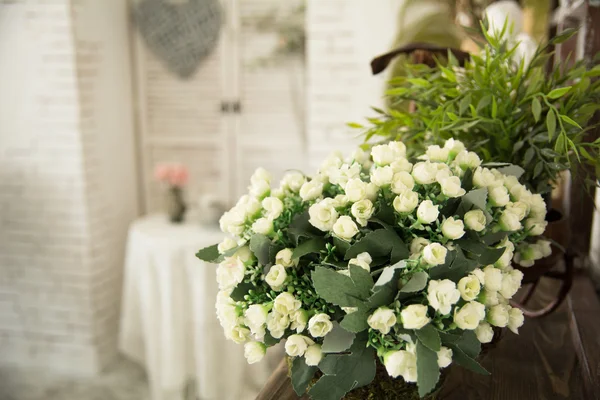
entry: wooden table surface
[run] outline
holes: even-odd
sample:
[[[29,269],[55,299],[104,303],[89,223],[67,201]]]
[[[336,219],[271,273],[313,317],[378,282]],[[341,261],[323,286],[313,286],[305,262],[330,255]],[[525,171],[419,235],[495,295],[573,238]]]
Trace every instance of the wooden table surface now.
[[[508,331],[501,341],[482,361],[482,365],[491,372],[491,376],[482,376],[453,365],[438,399],[451,400],[547,400],[555,399],[588,400],[600,399],[600,303],[591,283],[586,276],[578,275],[568,298],[554,314],[543,318],[527,319],[518,336]],[[294,400],[298,398],[293,391],[287,373],[287,366],[282,362],[255,400]],[[555,288],[554,282],[545,278],[532,301],[543,302]]]

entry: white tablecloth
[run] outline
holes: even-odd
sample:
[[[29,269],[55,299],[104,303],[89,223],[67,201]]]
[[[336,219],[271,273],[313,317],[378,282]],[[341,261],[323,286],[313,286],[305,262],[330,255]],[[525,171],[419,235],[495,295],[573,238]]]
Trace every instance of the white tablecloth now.
[[[226,340],[215,314],[215,302],[217,291],[215,276],[215,266],[198,260],[194,255],[200,248],[219,242],[223,236],[216,227],[202,227],[192,224],[171,224],[163,214],[141,218],[131,226],[128,239],[120,332],[120,348],[123,353],[146,367],[153,400],[178,400],[184,398],[186,385],[194,380],[198,397],[203,400],[229,400],[252,399],[265,382],[272,369],[272,364],[267,361],[250,366],[246,362],[243,355],[243,347]]]

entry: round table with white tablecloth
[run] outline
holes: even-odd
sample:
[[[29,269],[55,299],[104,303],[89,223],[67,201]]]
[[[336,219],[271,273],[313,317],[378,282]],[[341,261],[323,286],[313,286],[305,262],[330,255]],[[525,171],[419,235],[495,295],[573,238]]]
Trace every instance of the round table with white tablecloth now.
[[[146,367],[152,398],[156,400],[179,400],[185,398],[186,389],[191,381],[195,381],[196,395],[202,400],[229,400],[252,399],[264,384],[272,369],[272,364],[266,360],[261,363],[249,366],[243,357],[243,347],[226,340],[215,314],[215,301],[218,289],[215,277],[216,266],[198,260],[194,255],[200,248],[219,242],[224,235],[215,227],[203,227],[192,223],[172,224],[165,215],[151,215],[138,220],[130,227],[127,248],[119,344],[121,352]]]

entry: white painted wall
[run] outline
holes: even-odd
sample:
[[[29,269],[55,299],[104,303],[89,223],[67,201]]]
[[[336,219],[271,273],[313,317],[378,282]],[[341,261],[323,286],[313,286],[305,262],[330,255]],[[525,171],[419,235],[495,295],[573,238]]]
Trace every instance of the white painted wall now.
[[[40,366],[84,374],[97,372],[116,354],[117,319],[124,240],[128,223],[137,215],[137,205],[128,54],[127,18],[125,4],[120,0],[56,0],[45,2],[22,0],[0,4],[0,162],[0,362]]]

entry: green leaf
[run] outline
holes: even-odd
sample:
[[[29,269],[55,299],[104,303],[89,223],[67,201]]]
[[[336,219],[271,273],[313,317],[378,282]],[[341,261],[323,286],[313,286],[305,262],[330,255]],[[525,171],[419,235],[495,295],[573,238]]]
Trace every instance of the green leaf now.
[[[449,346],[453,352],[453,361],[462,366],[474,372],[485,375],[489,375],[489,372],[482,367],[479,363],[472,358],[465,354],[463,350],[456,346],[450,344]]]
[[[357,287],[351,278],[326,267],[317,266],[311,274],[313,284],[318,295],[326,301],[341,307],[357,307],[363,304],[370,294],[363,285]]]
[[[254,254],[257,258],[260,264],[265,266],[271,263],[270,256],[270,252],[271,240],[267,236],[260,234],[254,234],[251,238],[249,247]]]
[[[415,333],[420,342],[424,344],[429,349],[436,352],[440,351],[441,345],[441,341],[439,333],[437,329],[431,324],[427,324],[427,325],[420,329],[415,331]]]
[[[289,235],[297,246],[301,237],[305,237],[309,238],[322,236],[322,232],[310,224],[309,219],[309,215],[308,211],[297,215],[292,221],[289,225],[287,230]]]
[[[427,87],[431,86],[431,83],[428,81],[424,79],[420,78],[413,78],[406,80],[410,83],[416,86],[423,87]]]
[[[525,166],[529,164],[533,158],[535,154],[535,150],[533,147],[529,147],[525,153],[523,160],[523,165],[525,165]]]
[[[333,239],[333,243],[336,249],[337,253],[343,257],[346,253],[350,247],[351,245],[350,243],[346,241],[334,236]]]
[[[556,131],[556,116],[553,110],[549,110],[546,116],[546,125],[548,132],[548,136],[549,140],[552,140]]]
[[[561,120],[562,120],[567,123],[580,129],[582,129],[582,127],[575,121],[566,115],[560,115]]]
[[[492,232],[485,235],[481,237],[482,242],[489,246],[494,245],[498,243],[504,239],[509,234],[506,232],[501,231],[499,232]]]
[[[213,263],[217,262],[217,260],[220,256],[218,249],[218,244],[214,244],[216,245],[209,246],[202,249],[197,252],[196,255],[199,259],[208,262]]]
[[[492,101],[492,97],[489,95],[482,97],[477,106],[476,110],[479,111],[484,108],[490,105]]]
[[[363,334],[356,338],[351,348],[349,354],[332,354],[326,355],[320,363],[319,368],[324,374],[311,388],[308,393],[313,399],[326,400],[339,400],[347,393],[352,390],[370,384],[374,378],[376,372],[375,355],[373,349],[366,346],[367,340],[367,335]]]
[[[541,173],[543,170],[544,162],[542,161],[538,161],[535,166],[533,172],[533,177],[534,179],[538,177]]]
[[[524,141],[522,140],[518,141],[513,145],[513,154],[517,153],[523,146],[524,145]]]
[[[368,300],[369,307],[373,309],[381,306],[390,304],[394,299],[398,291],[398,281],[403,269],[406,267],[406,261],[401,261],[393,265],[384,268],[373,288],[373,293]]]
[[[559,44],[564,42],[571,38],[572,36],[576,34],[578,30],[574,28],[567,28],[569,29],[565,29],[559,34],[550,40],[551,45],[552,44]]]
[[[324,238],[313,238],[304,242],[294,249],[292,256],[293,259],[297,259],[308,254],[314,253],[318,253],[323,250],[325,250],[326,242]]]
[[[354,264],[349,265],[350,276],[355,286],[360,293],[364,293],[365,297],[369,295],[374,285],[373,279],[371,276],[370,272]]]
[[[534,116],[535,121],[538,122],[540,118],[542,109],[541,106],[541,104],[538,98],[536,97],[534,97],[532,101],[532,112]]]
[[[265,345],[269,347],[271,347],[277,344],[281,341],[281,338],[275,338],[271,335],[269,331],[267,330],[265,333],[264,339],[263,340]]]
[[[412,293],[417,292],[422,290],[426,287],[428,278],[428,274],[422,271],[421,271],[412,275],[410,279],[400,290],[401,293]]]
[[[347,125],[348,127],[353,128],[359,129],[364,128],[364,126],[360,124],[353,122],[348,122]]]
[[[392,251],[396,247],[397,254],[396,257],[408,256],[409,252],[407,247],[397,234],[393,231],[385,229],[379,229],[366,234],[363,238],[351,245],[344,255],[346,260],[356,257],[359,253],[368,252],[373,258],[390,255]]]
[[[567,86],[567,87],[558,88],[553,90],[549,93],[547,95],[548,98],[551,99],[557,99],[561,97],[567,93],[568,92],[569,92],[572,87],[571,86]]]
[[[462,115],[464,114],[469,107],[471,103],[471,95],[469,94],[463,98],[460,102],[459,107],[459,114]]]
[[[476,358],[481,351],[481,344],[478,339],[474,331],[470,330],[465,330],[460,337],[454,344],[458,347],[468,356],[472,358]]]
[[[498,108],[497,104],[496,99],[494,96],[492,99],[492,110],[491,115],[493,119],[496,119],[497,115]]]
[[[518,179],[524,174],[525,170],[521,167],[513,164],[511,165],[499,168],[498,167],[498,171],[505,175],[509,175],[514,176]]]
[[[344,316],[340,324],[342,328],[350,332],[357,333],[361,332],[369,328],[367,321],[368,316],[367,313],[368,311],[362,307],[357,310]]]
[[[472,209],[474,207],[483,211],[486,216],[488,223],[492,220],[492,217],[487,210],[487,196],[488,192],[487,188],[478,188],[480,189],[475,189],[468,192],[463,196],[456,212],[460,217],[463,217],[465,213]]]
[[[315,366],[308,366],[305,361],[304,357],[295,357],[292,363],[291,374],[291,379],[293,388],[296,394],[300,397],[304,395],[309,384],[313,378],[315,373],[319,369]]]
[[[235,301],[242,301],[244,300],[244,296],[248,294],[249,291],[256,288],[256,285],[252,283],[240,282],[234,289],[231,293],[230,297]]]
[[[436,386],[438,382],[440,373],[437,361],[437,353],[426,347],[421,341],[417,341],[416,351],[417,361],[417,383],[419,396],[423,397],[430,393]]]
[[[325,353],[339,353],[344,351],[350,348],[356,336],[356,334],[345,329],[340,326],[337,322],[333,322],[333,328],[324,338],[321,350]]]

